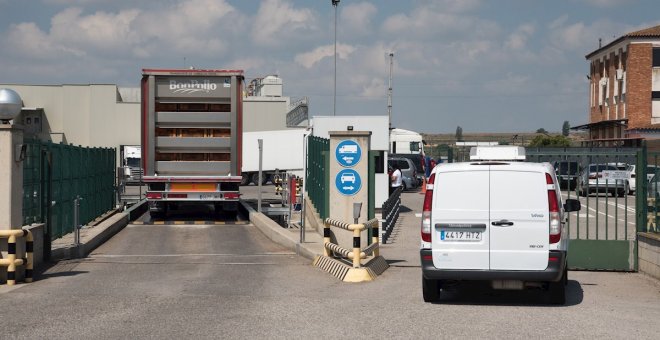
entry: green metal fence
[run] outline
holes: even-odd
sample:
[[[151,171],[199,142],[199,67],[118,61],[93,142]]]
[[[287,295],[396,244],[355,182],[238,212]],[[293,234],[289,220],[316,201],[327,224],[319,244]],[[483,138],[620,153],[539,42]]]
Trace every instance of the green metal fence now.
[[[573,176],[557,171],[564,200],[568,198],[581,200],[582,210],[571,214],[566,222],[569,236],[569,249],[568,264],[570,269],[637,271],[637,255],[636,228],[640,223],[640,213],[645,207],[639,205],[638,197],[646,195],[644,181],[638,181],[634,196],[628,194],[632,191],[629,181],[633,178],[609,180],[590,170],[589,166],[603,167],[606,165],[624,168],[644,161],[640,160],[643,150],[636,148],[526,148],[527,161],[548,162],[556,165],[562,161],[576,163],[578,172]],[[639,171],[635,177],[640,178]]]
[[[638,231],[643,232],[660,233],[660,152],[644,152],[643,157],[637,165],[637,182],[638,188],[642,183],[643,185],[638,196],[638,206],[642,207],[638,213]],[[643,147],[646,151],[646,146]]]
[[[305,184],[309,197],[313,203],[322,219],[329,217],[329,190],[328,192],[330,158],[329,147],[329,139],[325,139],[317,136],[311,136],[308,138],[307,175],[307,180]]]
[[[24,224],[38,223],[46,223],[49,236],[53,240],[73,231],[73,200],[78,196],[82,199],[80,205],[80,223],[86,224],[114,207],[115,203],[115,149],[109,148],[91,148],[46,142],[37,140],[26,140],[26,157],[24,163],[24,187],[23,216]]]

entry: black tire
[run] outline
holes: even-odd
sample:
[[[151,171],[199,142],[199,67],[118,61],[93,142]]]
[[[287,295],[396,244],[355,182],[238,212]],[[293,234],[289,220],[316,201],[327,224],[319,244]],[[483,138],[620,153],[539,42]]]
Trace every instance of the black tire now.
[[[422,277],[423,298],[425,302],[434,302],[438,300],[440,296],[440,288],[438,280],[427,279]]]
[[[618,197],[625,197],[626,193],[626,192],[625,188],[624,190],[619,190],[618,193]]]
[[[242,173],[240,185],[242,186],[249,185],[250,181],[250,173]]]
[[[256,185],[259,185],[259,173],[257,172],[258,173],[253,173],[251,177],[251,182]],[[265,185],[268,181],[268,175],[264,173],[262,173],[262,183],[260,184]]]

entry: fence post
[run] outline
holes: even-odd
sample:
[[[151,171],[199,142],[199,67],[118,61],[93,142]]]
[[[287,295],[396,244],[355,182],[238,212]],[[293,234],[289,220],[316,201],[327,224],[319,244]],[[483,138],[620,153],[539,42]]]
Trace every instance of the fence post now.
[[[641,150],[637,152],[636,177],[636,210],[637,216],[636,215],[637,232],[643,232],[647,230],[648,220],[648,198],[647,173],[647,146],[645,141],[643,141]]]

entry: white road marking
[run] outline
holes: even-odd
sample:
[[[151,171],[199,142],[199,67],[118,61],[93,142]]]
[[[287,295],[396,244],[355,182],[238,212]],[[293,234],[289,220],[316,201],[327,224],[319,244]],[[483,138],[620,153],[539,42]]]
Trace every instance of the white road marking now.
[[[415,217],[422,217],[422,213],[415,213]]]

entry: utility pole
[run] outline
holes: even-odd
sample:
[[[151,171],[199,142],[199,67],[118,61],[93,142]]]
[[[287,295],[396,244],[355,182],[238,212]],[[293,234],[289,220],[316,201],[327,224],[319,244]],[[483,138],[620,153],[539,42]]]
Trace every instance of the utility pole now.
[[[337,72],[337,8],[340,0],[331,0],[333,6],[335,10],[334,17],[334,22],[335,20],[334,27],[334,82],[333,103],[333,116],[336,116],[336,94]]]
[[[394,54],[391,52],[389,53],[390,63],[389,77],[388,98],[388,114],[389,128],[391,131],[392,127],[392,96],[392,84],[393,62],[393,58]]]

